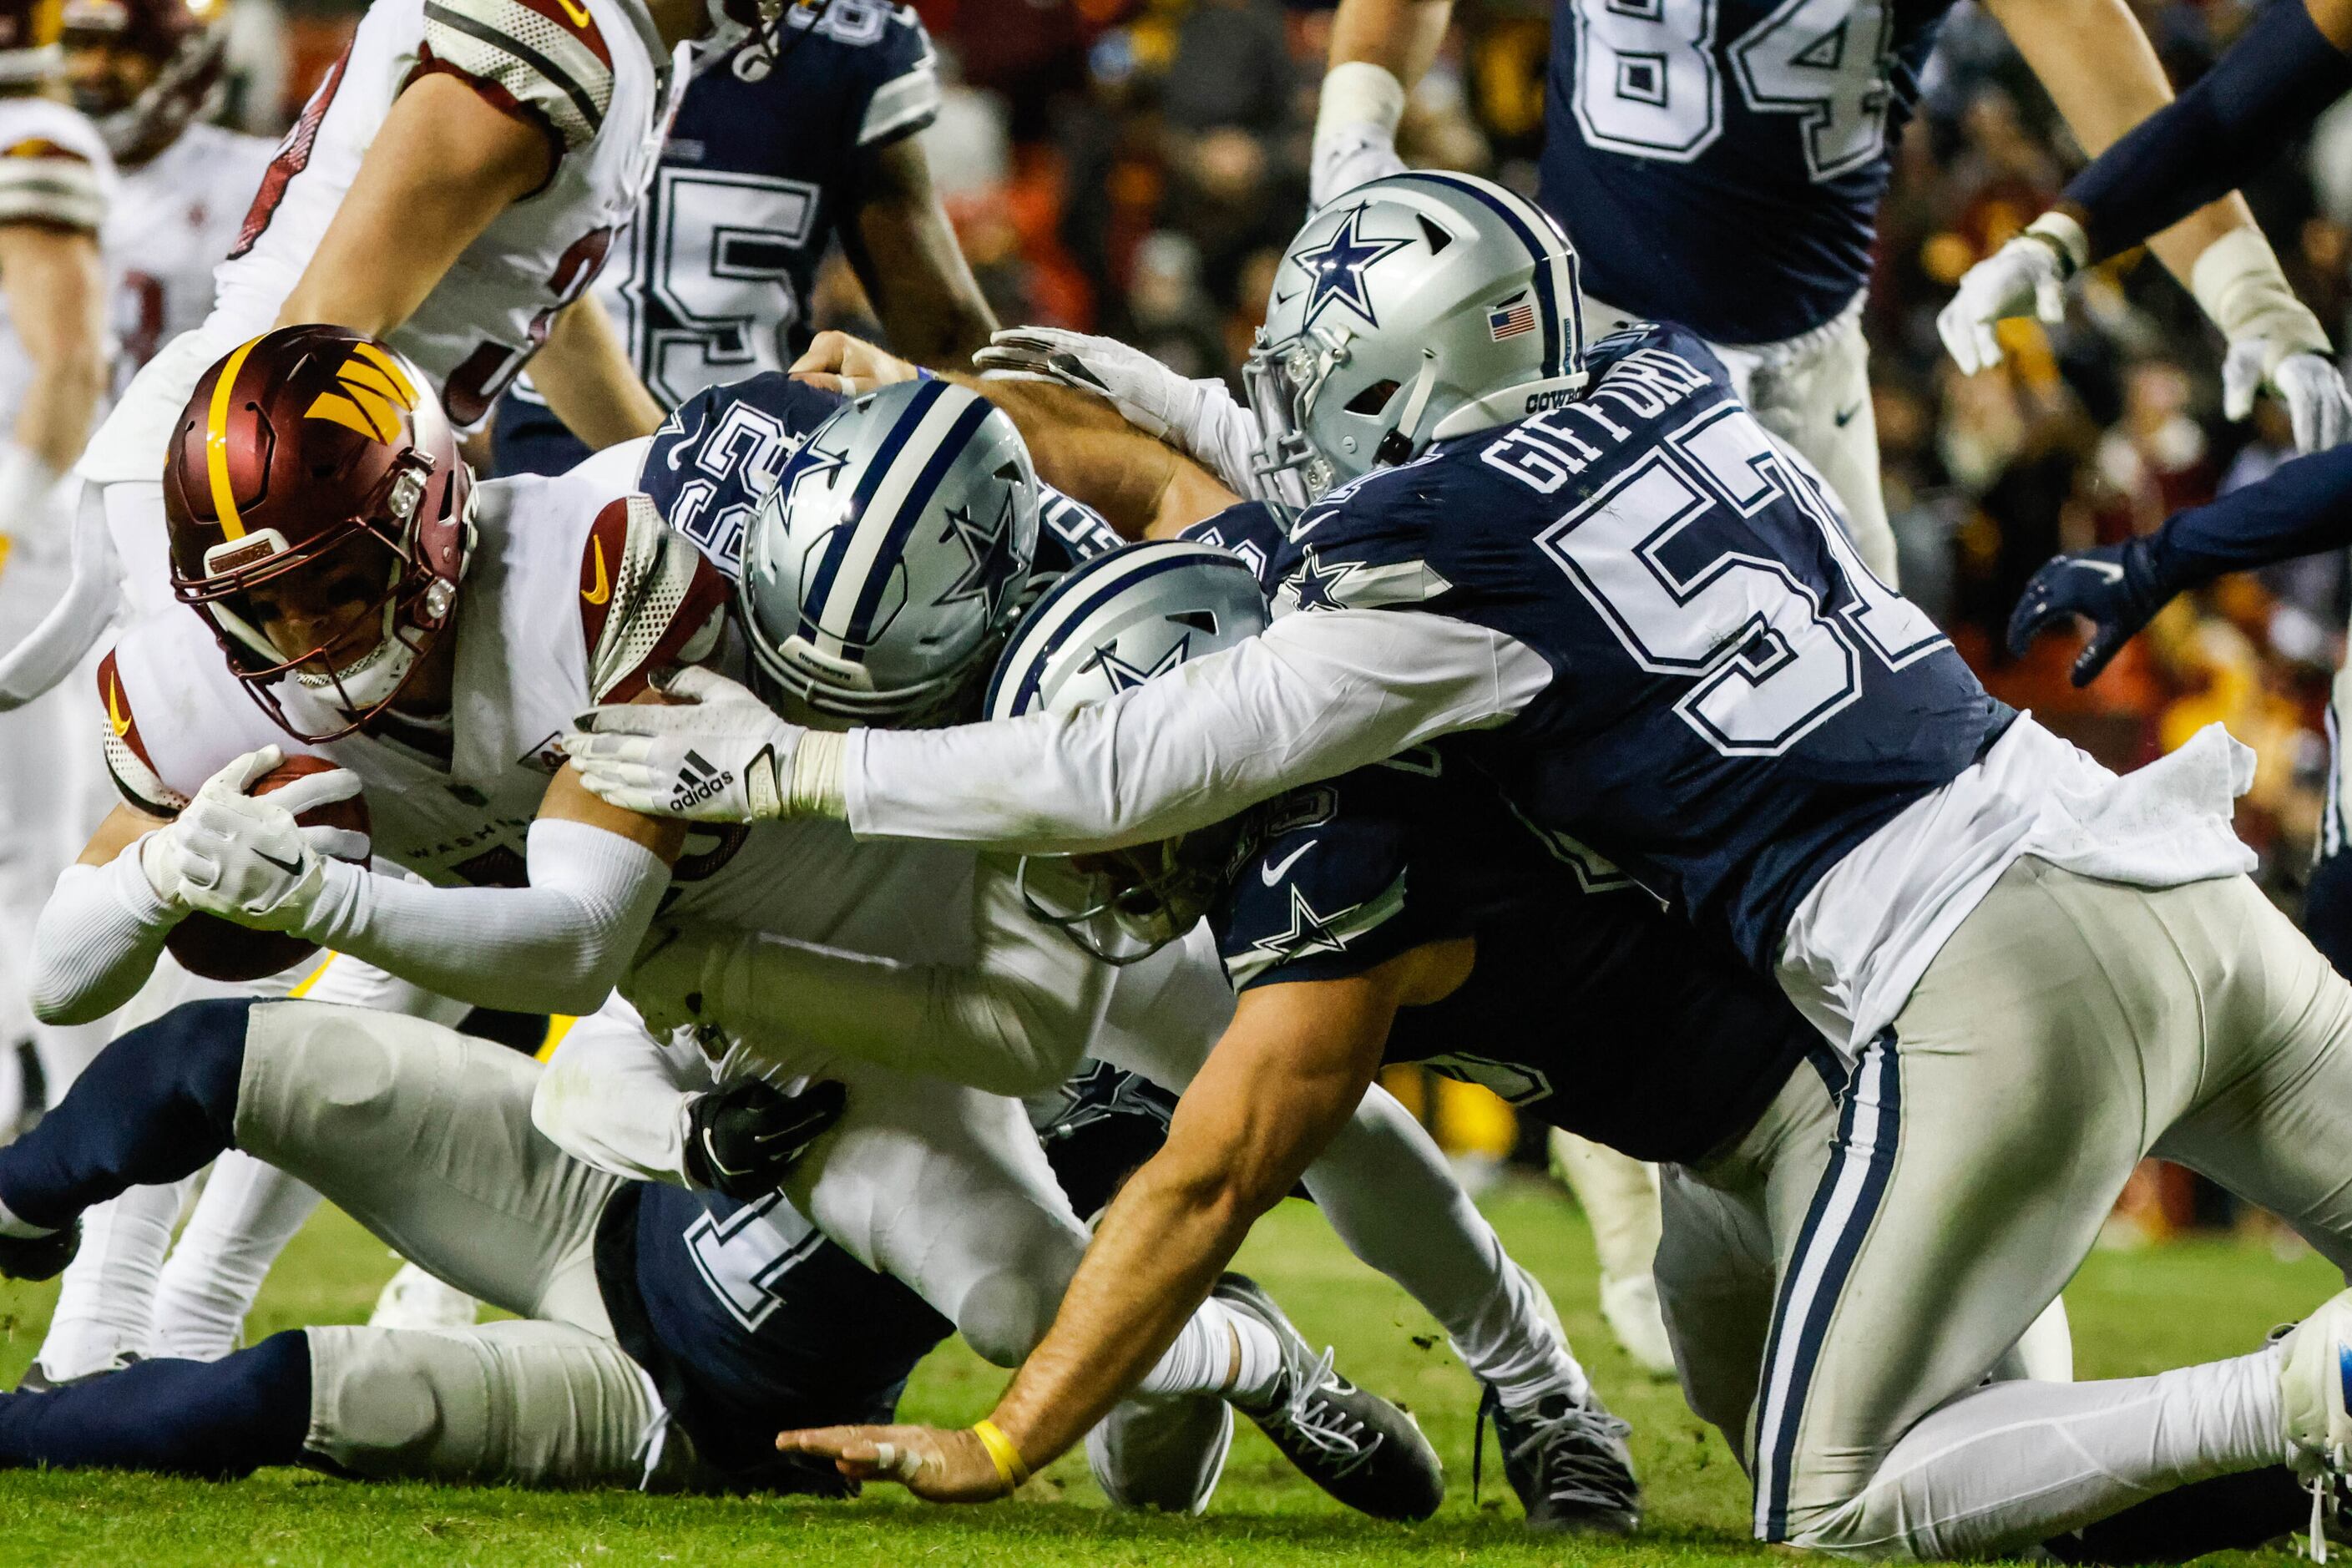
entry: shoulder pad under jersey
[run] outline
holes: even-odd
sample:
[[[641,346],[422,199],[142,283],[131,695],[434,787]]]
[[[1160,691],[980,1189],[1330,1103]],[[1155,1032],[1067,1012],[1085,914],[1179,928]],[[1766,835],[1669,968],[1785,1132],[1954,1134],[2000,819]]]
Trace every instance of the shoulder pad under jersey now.
[[[667,667],[701,661],[716,650],[720,636],[730,582],[692,543],[665,525],[650,499],[633,493],[606,504],[592,524],[581,562],[579,602],[592,699],[598,702],[627,702],[642,692],[651,676]]]
[[[101,660],[97,672],[98,690],[103,715],[102,751],[110,779],[127,802],[137,809],[158,816],[172,816],[187,805],[190,797],[167,784],[157,771],[140,731],[137,716],[118,669],[116,653],[110,650]]]
[[[547,132],[559,156],[589,143],[600,132],[615,89],[612,48],[589,9],[575,0],[425,0],[424,37],[418,72],[443,71],[464,79],[497,108],[530,121]]]

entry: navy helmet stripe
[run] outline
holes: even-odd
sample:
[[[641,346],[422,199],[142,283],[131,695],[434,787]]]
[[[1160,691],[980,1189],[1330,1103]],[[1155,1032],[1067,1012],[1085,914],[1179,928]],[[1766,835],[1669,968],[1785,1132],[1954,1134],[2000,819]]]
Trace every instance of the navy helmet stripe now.
[[[1068,634],[1108,603],[1134,585],[1174,570],[1196,566],[1204,557],[1231,563],[1230,553],[1204,546],[1171,550],[1164,544],[1150,552],[1155,558],[1129,564],[1134,547],[1097,557],[1065,577],[1035,607],[991,681],[982,710],[990,718],[1020,716],[1035,701],[1048,665],[1066,645]],[[1000,687],[1006,674],[1018,670],[1019,679],[1010,705],[999,706]]]
[[[887,435],[852,494],[844,521],[854,526],[840,527],[831,535],[802,595],[801,635],[813,635],[816,629],[808,617],[810,606],[822,606],[828,601],[835,581],[845,559],[865,507],[919,424],[922,411],[942,394],[946,382],[931,381],[921,384],[904,415]],[[803,446],[781,475],[775,492],[781,500],[789,500],[791,480],[816,449],[822,426]],[[855,404],[844,404],[845,411]]]
[[[1415,170],[1395,177],[1432,184],[1474,197],[1500,216],[1530,253],[1544,335],[1543,375],[1548,378],[1563,374],[1560,311],[1553,279],[1549,247],[1542,243],[1519,216],[1475,183],[1433,171]]]
[[[993,410],[993,405],[975,396],[938,444],[892,519],[858,596],[844,642],[860,647],[870,639],[872,620],[878,611],[895,563],[903,556],[908,540],[925,513],[930,499]],[[932,400],[917,400],[903,416],[894,437],[911,433]],[[859,514],[862,519],[864,504],[889,463],[878,460],[860,487]]]
[[[1791,1468],[1811,1377],[1853,1262],[1877,1215],[1895,1161],[1901,1120],[1899,1062],[1895,1032],[1889,1027],[1864,1053],[1846,1087],[1834,1156],[1821,1178],[1784,1277],[1764,1363],[1754,1461],[1757,1533],[1769,1542],[1787,1539]]]

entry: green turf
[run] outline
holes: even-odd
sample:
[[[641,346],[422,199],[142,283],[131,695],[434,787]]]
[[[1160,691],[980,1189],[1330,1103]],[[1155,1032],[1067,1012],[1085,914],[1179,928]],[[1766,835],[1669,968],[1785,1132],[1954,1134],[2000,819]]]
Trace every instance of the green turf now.
[[[1110,1516],[1075,1458],[1056,1464],[1015,1502],[955,1511],[919,1507],[887,1488],[849,1505],[342,1484],[290,1469],[226,1486],[68,1473],[0,1475],[0,1564],[566,1564],[954,1565],[1226,1565],[1444,1563],[1694,1564],[1777,1560],[1744,1541],[1745,1486],[1727,1452],[1687,1415],[1672,1387],[1638,1379],[1600,1328],[1592,1306],[1590,1238],[1565,1199],[1530,1184],[1510,1189],[1489,1206],[1510,1247],[1550,1287],[1580,1352],[1615,1407],[1636,1424],[1636,1453],[1650,1491],[1650,1527],[1633,1543],[1601,1546],[1528,1537],[1496,1473],[1475,1501],[1469,1478],[1474,1387],[1423,1313],[1347,1258],[1311,1209],[1290,1204],[1262,1226],[1242,1261],[1273,1287],[1311,1338],[1337,1342],[1343,1368],[1413,1407],[1447,1462],[1451,1491],[1442,1514],[1416,1529],[1381,1526],[1349,1515],[1295,1477],[1255,1432],[1244,1429],[1208,1519],[1181,1521]],[[2083,1375],[2129,1374],[2248,1349],[2272,1323],[2300,1315],[2329,1292],[2331,1272],[2310,1258],[2284,1263],[2258,1246],[2218,1239],[2095,1258],[2070,1294]],[[250,1327],[255,1337],[306,1321],[361,1320],[394,1266],[383,1248],[338,1215],[321,1214],[280,1262]],[[919,1371],[904,1406],[909,1416],[962,1423],[984,1414],[1003,1376],[951,1345]],[[53,1288],[0,1284],[0,1372],[12,1381],[37,1347]]]

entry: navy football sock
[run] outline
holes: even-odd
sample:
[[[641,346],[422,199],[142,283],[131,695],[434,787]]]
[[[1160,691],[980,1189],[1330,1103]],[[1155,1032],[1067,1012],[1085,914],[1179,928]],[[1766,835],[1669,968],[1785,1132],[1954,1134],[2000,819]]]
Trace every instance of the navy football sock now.
[[[0,1200],[11,1214],[33,1226],[64,1228],[85,1208],[112,1197],[130,1186],[167,1183],[194,1173],[233,1144],[233,1129],[251,999],[227,999],[189,1003],[110,1043],[89,1065],[62,1100],[23,1137],[0,1150]]]
[[[48,1392],[0,1394],[0,1467],[97,1468],[152,1471],[216,1479],[240,1479],[260,1467],[299,1463],[310,1417],[311,1366],[305,1333],[290,1330],[216,1362],[163,1359],[138,1362],[124,1370]]]
[[[2196,1481],[2158,1495],[2043,1545],[2063,1563],[2118,1564],[2183,1563],[2217,1551],[2250,1549],[2300,1530],[2309,1518],[2309,1494],[2283,1466]]]

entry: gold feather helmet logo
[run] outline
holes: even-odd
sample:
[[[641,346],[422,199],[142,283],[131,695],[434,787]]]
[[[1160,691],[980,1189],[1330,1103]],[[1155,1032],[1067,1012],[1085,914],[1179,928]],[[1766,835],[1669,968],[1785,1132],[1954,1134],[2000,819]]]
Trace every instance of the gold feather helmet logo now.
[[[359,343],[337,372],[338,390],[321,393],[305,412],[305,418],[322,419],[342,425],[375,440],[389,442],[398,433],[402,415],[414,413],[420,402],[417,391],[402,366],[391,354],[371,343]]]

